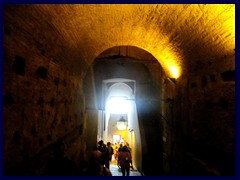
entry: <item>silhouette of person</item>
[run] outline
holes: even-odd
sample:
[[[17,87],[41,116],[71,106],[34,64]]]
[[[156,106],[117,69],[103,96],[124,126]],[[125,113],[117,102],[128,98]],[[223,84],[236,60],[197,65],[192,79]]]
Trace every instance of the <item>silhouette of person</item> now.
[[[125,142],[125,144],[127,147],[130,154],[131,154],[131,149],[128,142]],[[130,167],[133,171],[134,170],[132,162],[130,163]]]
[[[87,168],[84,170],[83,175],[88,176],[112,176],[112,174],[110,170],[109,169],[109,168],[103,166],[102,161],[102,153],[98,150],[94,150],[89,153],[88,162],[89,163]]]
[[[107,144],[103,144],[102,159],[103,165],[108,168],[109,168],[110,165],[109,160],[109,154],[108,149],[106,145]]]
[[[124,177],[126,172],[128,177],[130,174],[130,165],[132,161],[132,158],[127,146],[123,146],[121,151],[119,153],[118,158],[122,173],[122,177],[123,175]]]
[[[119,157],[118,159],[118,157],[120,153],[122,150],[123,145],[121,143],[119,149],[118,147],[117,158],[117,164],[120,169]]]
[[[109,161],[111,162],[112,158],[113,153],[114,155],[114,151],[113,147],[112,147],[110,142],[107,142],[108,156]]]
[[[54,157],[48,160],[46,167],[45,172],[46,175],[55,176],[74,176],[79,174],[79,172],[76,163],[68,158],[66,155],[66,144],[62,141],[57,141],[54,145]]]
[[[103,140],[100,140],[98,143],[97,151],[98,150],[101,152],[103,152],[103,147],[104,143]]]
[[[106,143],[105,145],[103,140],[101,140],[97,143],[99,144],[97,148],[97,150],[99,150],[102,154],[102,165],[103,165],[108,168],[109,168],[110,165],[109,160],[109,154],[107,146],[106,148]]]

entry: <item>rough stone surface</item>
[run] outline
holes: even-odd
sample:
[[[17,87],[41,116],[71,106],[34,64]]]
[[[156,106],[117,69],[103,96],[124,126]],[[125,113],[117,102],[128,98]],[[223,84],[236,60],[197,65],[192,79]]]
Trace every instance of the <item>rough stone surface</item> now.
[[[5,14],[4,21],[8,22],[5,29],[7,34],[22,34],[26,38],[31,38],[32,42],[38,46],[40,50],[59,61],[68,61],[68,65],[72,68],[83,69],[92,63],[95,57],[105,50],[114,46],[127,45],[135,46],[144,49],[153,55],[162,65],[168,76],[172,76],[169,69],[173,66],[179,68],[180,74],[190,72],[196,66],[198,61],[209,61],[213,59],[219,59],[219,57],[231,55],[235,48],[235,17],[234,10],[235,6],[231,4],[226,5],[204,4],[180,4],[176,5],[166,4],[143,4],[119,5],[109,4],[103,5],[99,4],[53,5],[4,5]]]
[[[145,175],[153,175],[157,173],[168,175],[234,175],[235,128],[235,4],[220,5],[208,4],[133,4],[129,5],[111,4],[56,4],[14,5],[3,5],[4,25],[4,62],[3,82],[4,114],[3,136],[4,142],[4,174],[17,175],[43,175],[44,160],[51,156],[52,143],[63,138],[69,146],[69,156],[77,161],[81,168],[85,158],[82,154],[86,155],[86,150],[94,147],[97,133],[97,105],[100,97],[101,79],[114,77],[131,78],[138,81],[137,98],[140,124],[146,140],[143,144],[143,167]],[[152,171],[151,167],[147,166],[147,154],[155,150],[151,143],[162,149],[163,155],[163,164],[159,165],[160,170]],[[100,60],[98,71],[93,72],[104,77],[94,76],[90,69]],[[178,70],[177,74],[172,73],[172,68]],[[141,103],[149,103],[147,109]],[[106,66],[114,68],[106,70]],[[155,136],[151,139],[153,131]],[[124,62],[126,57],[130,58]]]

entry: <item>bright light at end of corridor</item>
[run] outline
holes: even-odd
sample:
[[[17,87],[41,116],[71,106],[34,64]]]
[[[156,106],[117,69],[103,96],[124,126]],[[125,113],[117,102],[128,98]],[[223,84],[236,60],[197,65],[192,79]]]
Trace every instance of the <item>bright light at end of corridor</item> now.
[[[110,113],[123,114],[128,113],[131,109],[131,107],[128,100],[125,99],[127,98],[121,97],[112,97],[107,103],[107,109],[108,109]]]

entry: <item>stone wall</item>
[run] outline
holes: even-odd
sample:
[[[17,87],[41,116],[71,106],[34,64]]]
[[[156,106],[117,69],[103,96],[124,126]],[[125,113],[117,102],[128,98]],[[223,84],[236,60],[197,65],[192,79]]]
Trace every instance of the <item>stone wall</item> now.
[[[175,112],[177,117],[175,118],[177,139],[178,149],[182,149],[185,155],[181,161],[181,166],[191,167],[191,173],[194,175],[203,174],[210,175],[234,175],[235,171],[235,107],[235,56],[234,55],[225,56],[221,59],[217,59],[210,61],[207,64],[201,63],[202,68],[191,74],[186,78],[182,78],[178,80],[176,110]],[[202,168],[202,172],[198,170]]]
[[[4,88],[3,92],[4,96],[4,133],[3,137],[4,141],[4,173],[9,174],[14,174],[13,168],[20,166],[25,162],[32,158],[56,141],[61,138],[65,138],[69,136],[75,138],[76,142],[67,142],[68,145],[75,144],[79,147],[77,151],[83,151],[85,142],[80,140],[85,138],[84,129],[84,102],[81,73],[77,73],[62,64],[56,59],[50,56],[38,47],[35,43],[24,37],[24,34],[13,34],[6,31],[4,38]],[[73,150],[71,156],[75,159],[78,153]],[[79,132],[79,137],[73,135],[75,131]]]

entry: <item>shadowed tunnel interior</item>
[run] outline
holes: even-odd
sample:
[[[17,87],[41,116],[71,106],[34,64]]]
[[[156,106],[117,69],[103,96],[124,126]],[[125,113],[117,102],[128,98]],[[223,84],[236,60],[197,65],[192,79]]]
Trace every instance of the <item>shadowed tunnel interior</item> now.
[[[96,148],[98,140],[113,141],[113,135],[120,135],[129,142],[132,149],[133,162],[134,168],[146,176],[161,175],[235,175],[235,4],[38,4],[18,5],[3,5],[3,21],[4,25],[3,48],[3,114],[3,175],[43,175],[47,160],[53,156],[53,144],[59,140],[63,140],[67,145],[67,156],[75,161],[80,170],[84,168],[88,152]],[[127,101],[126,112],[114,114],[107,105],[108,100],[120,97]],[[127,130],[117,130],[117,122],[122,115],[127,119]]]

